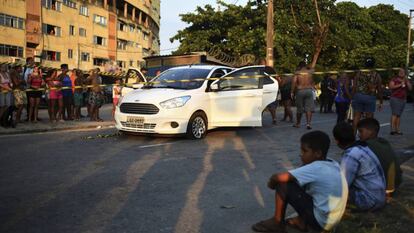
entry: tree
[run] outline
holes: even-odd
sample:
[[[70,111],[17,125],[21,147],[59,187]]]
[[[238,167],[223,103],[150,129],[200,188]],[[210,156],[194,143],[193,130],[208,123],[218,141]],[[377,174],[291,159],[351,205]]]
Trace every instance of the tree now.
[[[361,7],[352,2],[342,2],[335,4],[335,0],[317,0],[317,8],[314,0],[275,0],[275,47],[274,51],[275,67],[283,72],[292,71],[298,62],[305,60],[315,66],[318,70],[347,69],[360,67],[367,57],[375,57],[378,67],[388,67],[403,66],[405,59],[405,55],[407,32],[407,16],[396,10],[390,5],[381,4],[369,8]],[[207,51],[211,48],[215,48],[233,57],[237,57],[246,54],[254,54],[258,60],[265,58],[266,13],[267,1],[250,1],[244,6],[237,6],[219,1],[222,10],[218,11],[209,5],[198,7],[195,12],[181,15],[182,20],[190,25],[169,40],[177,40],[182,44],[174,54],[180,54],[203,50]]]

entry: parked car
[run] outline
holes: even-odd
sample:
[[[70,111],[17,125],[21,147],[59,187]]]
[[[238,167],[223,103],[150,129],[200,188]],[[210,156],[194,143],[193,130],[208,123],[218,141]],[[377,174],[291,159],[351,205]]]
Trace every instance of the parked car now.
[[[219,127],[262,126],[262,113],[267,106],[277,98],[278,84],[276,80],[266,73],[266,66],[251,66],[234,70],[228,67],[218,66],[183,66],[169,69],[154,79],[154,83],[137,90],[131,91],[120,100],[115,112],[116,128],[121,131],[154,134],[186,134],[189,138],[198,139],[204,138],[208,130]],[[209,78],[218,78],[213,81]]]

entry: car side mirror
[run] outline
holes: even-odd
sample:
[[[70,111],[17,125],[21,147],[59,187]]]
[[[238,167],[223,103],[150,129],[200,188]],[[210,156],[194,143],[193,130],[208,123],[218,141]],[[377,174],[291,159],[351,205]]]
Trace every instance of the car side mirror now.
[[[214,83],[210,85],[210,90],[214,92],[219,90],[219,87],[217,83]]]

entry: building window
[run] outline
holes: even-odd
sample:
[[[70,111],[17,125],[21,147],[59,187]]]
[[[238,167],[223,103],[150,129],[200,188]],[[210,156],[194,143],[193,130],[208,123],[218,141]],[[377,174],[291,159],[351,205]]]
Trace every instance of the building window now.
[[[48,9],[59,11],[61,11],[61,2],[60,2],[56,0],[42,0],[42,6]]]
[[[43,34],[46,34],[60,37],[61,35],[61,28],[53,25],[47,24],[43,24],[42,27]]]
[[[146,42],[148,40],[148,36],[150,36],[146,33],[143,34],[143,38]]]
[[[94,36],[94,41],[92,42],[96,45],[106,46],[106,38],[98,36]]]
[[[51,61],[60,61],[60,52],[53,51],[49,51],[45,50],[44,52],[43,50],[42,57],[43,59]]]
[[[86,29],[82,28],[79,28],[79,36],[86,37]]]
[[[130,32],[134,32],[135,27],[133,26],[135,25],[129,25],[129,28]]]
[[[66,6],[70,7],[71,8],[76,8],[76,3],[72,1],[68,0],[63,0],[63,4]]]
[[[129,61],[129,66],[133,66],[134,61],[132,60]]]
[[[23,47],[16,46],[10,45],[0,44],[0,55],[5,56],[22,57],[23,57]]]
[[[73,50],[72,49],[68,49],[68,58],[71,59],[73,58]]]
[[[82,52],[81,55],[81,61],[84,61],[89,62],[90,60],[90,54],[85,52]]]
[[[110,61],[109,60],[104,58],[93,58],[93,65],[98,66],[104,66],[106,62]]]
[[[117,61],[117,65],[122,68],[125,68],[126,63],[125,65],[125,63],[127,62],[123,61]]]
[[[107,21],[106,17],[105,17],[98,15],[95,14],[94,17],[94,21],[95,23],[100,25],[105,26],[107,25]]]
[[[117,25],[117,29],[120,31],[126,31],[127,29],[126,28],[126,24],[123,22],[118,20]]]
[[[75,27],[72,25],[70,25],[69,28],[69,35],[73,35],[71,36],[75,35]]]
[[[23,29],[24,27],[24,19],[17,17],[12,16],[3,14],[0,14],[0,25],[8,27],[18,28],[19,29]]]
[[[128,41],[124,40],[118,39],[117,44],[117,48],[121,50],[126,50],[127,42]]]
[[[86,6],[80,6],[79,10],[79,14],[81,15],[88,16],[88,7]]]
[[[134,47],[134,42],[132,41],[127,41],[127,46],[132,47]]]

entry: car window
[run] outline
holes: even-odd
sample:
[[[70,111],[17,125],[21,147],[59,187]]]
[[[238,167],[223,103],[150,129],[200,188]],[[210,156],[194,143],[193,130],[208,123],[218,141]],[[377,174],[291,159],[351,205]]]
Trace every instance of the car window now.
[[[159,76],[155,79],[151,81],[155,82],[145,87],[147,88],[162,88],[185,89],[196,89],[202,86],[205,80],[208,76],[211,70],[212,69],[190,68],[185,68],[181,69],[171,69],[164,72]]]
[[[235,90],[254,89],[258,89],[259,87],[261,70],[257,68],[248,68],[246,69],[240,70],[223,77],[223,80],[222,80],[218,82],[219,88],[219,90],[224,90],[222,91],[231,90]],[[225,78],[229,76],[229,79]]]
[[[142,76],[140,72],[136,70],[132,69],[129,69],[127,73],[125,83],[128,84],[134,84],[138,83],[146,81],[145,80]]]

